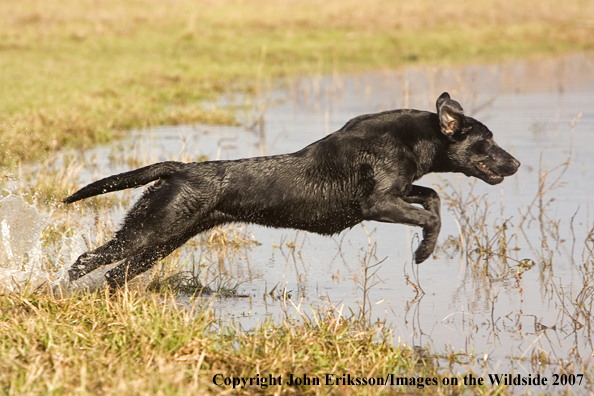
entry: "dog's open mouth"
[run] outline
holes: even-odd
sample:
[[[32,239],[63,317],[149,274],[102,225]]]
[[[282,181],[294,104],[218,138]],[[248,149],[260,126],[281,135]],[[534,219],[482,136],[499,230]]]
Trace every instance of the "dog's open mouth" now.
[[[482,162],[478,162],[477,168],[484,174],[487,176],[487,181],[490,183],[497,183],[501,182],[504,178],[500,175],[491,170],[489,167]]]

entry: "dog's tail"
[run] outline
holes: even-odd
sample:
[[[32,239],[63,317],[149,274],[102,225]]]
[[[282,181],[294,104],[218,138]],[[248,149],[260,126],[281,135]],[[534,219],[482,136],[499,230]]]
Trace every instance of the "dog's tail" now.
[[[110,192],[132,188],[144,185],[156,180],[166,177],[182,169],[184,163],[172,161],[167,161],[151,165],[105,178],[92,183],[84,187],[75,193],[63,200],[64,203],[72,203],[90,197]]]

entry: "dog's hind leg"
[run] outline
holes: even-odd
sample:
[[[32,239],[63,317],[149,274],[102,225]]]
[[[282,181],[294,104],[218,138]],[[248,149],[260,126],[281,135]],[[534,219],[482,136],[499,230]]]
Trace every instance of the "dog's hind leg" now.
[[[186,242],[191,236],[185,239],[180,239],[164,245],[156,246],[139,254],[128,258],[122,263],[107,272],[105,275],[109,287],[112,291],[122,286],[135,277],[148,270],[153,266],[155,262],[167,256]]]
[[[151,204],[150,197],[156,193],[149,193],[140,198],[140,199],[126,217],[122,226],[116,233],[112,239],[103,245],[91,251],[85,253],[80,256],[68,271],[70,281],[74,281],[93,271],[101,266],[111,264],[132,256],[162,242],[160,235],[158,221],[157,217],[160,213],[157,205]],[[154,210],[148,215],[143,212],[147,207]]]
[[[420,263],[430,256],[434,250],[436,245],[441,226],[440,207],[440,198],[436,191],[430,188],[421,186],[413,185],[410,193],[402,198],[405,202],[418,204],[422,205],[424,209],[436,215],[438,220],[437,222],[433,222],[423,228],[423,239],[419,245],[415,253],[415,262]]]
[[[113,263],[124,259],[131,251],[133,245],[125,243],[115,238],[92,251],[84,253],[78,257],[78,258],[68,271],[70,281],[74,281],[91,272],[101,266]]]
[[[415,262],[418,264],[426,260],[434,250],[441,223],[439,214],[429,210],[419,208],[412,205],[401,197],[395,196],[388,193],[373,195],[369,201],[363,204],[361,209],[364,220],[371,220],[383,222],[407,224],[422,227],[424,234],[428,237],[422,241],[415,253]],[[425,203],[435,211],[435,202],[432,198],[428,198],[421,194],[409,198],[414,204],[418,200]]]
[[[92,251],[85,253],[79,257],[68,272],[71,281],[76,280],[99,267],[136,256],[146,251],[153,252],[160,246],[170,246],[173,241],[184,241],[174,245],[178,247],[198,232],[205,230],[195,227],[201,220],[209,218],[215,198],[211,196],[201,196],[200,191],[213,191],[212,185],[201,189],[197,187],[193,190],[185,186],[183,182],[169,181],[160,181],[145,192],[126,216],[120,229],[116,233],[112,240]]]
[[[234,217],[218,211],[214,211],[203,218],[186,223],[184,228],[178,234],[163,242],[162,240],[147,247],[142,251],[130,256],[121,264],[107,272],[106,277],[109,287],[113,290],[124,285],[128,281],[148,270],[155,264],[155,262],[164,258],[183,245],[195,235],[210,229],[215,226],[233,221]]]

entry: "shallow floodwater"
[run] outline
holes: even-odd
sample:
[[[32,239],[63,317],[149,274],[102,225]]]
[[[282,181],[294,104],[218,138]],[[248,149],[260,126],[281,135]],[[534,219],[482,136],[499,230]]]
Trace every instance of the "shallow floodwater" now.
[[[594,166],[594,55],[576,54],[553,59],[541,58],[498,64],[443,68],[424,67],[344,76],[325,76],[289,81],[286,87],[252,99],[248,110],[240,111],[242,127],[200,126],[165,127],[132,132],[124,142],[83,153],[96,166],[82,172],[80,184],[131,168],[132,159],[141,164],[165,160],[231,159],[295,151],[335,130],[357,115],[404,107],[433,111],[437,96],[445,90],[464,107],[466,113],[485,123],[493,132],[497,142],[522,162],[519,172],[496,187],[457,174],[427,175],[416,183],[437,189],[442,197],[442,229],[435,255],[419,266],[412,264],[412,253],[419,242],[420,229],[401,225],[366,222],[331,238],[292,230],[278,230],[248,225],[244,235],[257,241],[216,258],[197,249],[187,253],[205,267],[200,274],[210,280],[218,277],[242,282],[238,292],[252,297],[213,299],[212,306],[220,315],[238,320],[245,329],[269,316],[296,315],[296,305],[305,315],[330,303],[346,315],[368,301],[372,306],[370,316],[392,325],[396,339],[410,346],[429,347],[441,353],[462,352],[461,361],[480,373],[555,374],[563,367],[571,372],[570,363],[585,363],[594,355],[590,323],[594,289],[590,204],[594,190],[591,170]],[[364,267],[380,263],[370,270],[369,289],[364,301]],[[219,105],[245,104],[246,98],[228,98]],[[563,387],[536,387],[535,391],[563,391]],[[291,302],[279,298],[285,290]]]

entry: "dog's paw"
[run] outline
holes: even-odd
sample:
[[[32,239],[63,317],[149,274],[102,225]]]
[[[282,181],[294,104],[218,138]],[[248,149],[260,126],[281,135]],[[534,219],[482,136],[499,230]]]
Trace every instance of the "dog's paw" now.
[[[105,273],[105,279],[107,287],[113,295],[113,293],[114,293],[125,284],[125,278],[120,275],[115,271],[114,270],[118,268],[117,267]]]
[[[68,270],[68,277],[70,282],[76,281],[87,273],[84,270],[84,265],[79,266],[75,265],[74,265],[69,269]]]
[[[420,264],[430,257],[434,250],[435,246],[434,244],[430,244],[425,241],[427,240],[423,240],[417,249],[414,254],[414,260],[416,264]]]

